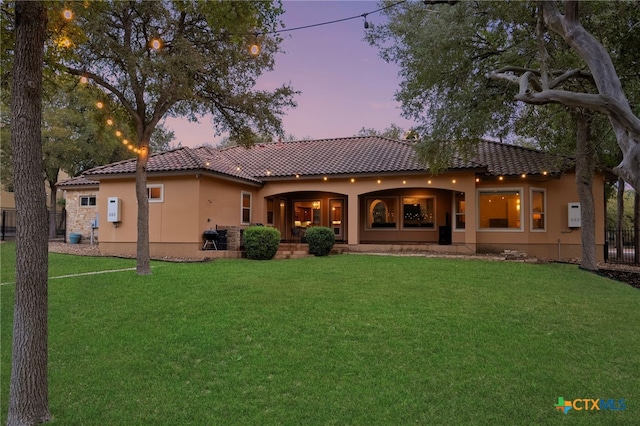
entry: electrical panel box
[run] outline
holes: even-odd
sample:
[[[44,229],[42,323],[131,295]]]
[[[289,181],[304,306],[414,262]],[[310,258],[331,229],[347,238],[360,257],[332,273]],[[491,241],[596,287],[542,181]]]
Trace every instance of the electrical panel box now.
[[[578,202],[574,202],[572,203],[568,203],[568,228],[577,228],[581,227],[581,204]]]
[[[100,215],[96,214],[95,219],[91,221],[91,228],[98,228],[99,226],[99,216]]]
[[[108,197],[107,216],[107,222],[121,222],[121,200],[117,197]]]

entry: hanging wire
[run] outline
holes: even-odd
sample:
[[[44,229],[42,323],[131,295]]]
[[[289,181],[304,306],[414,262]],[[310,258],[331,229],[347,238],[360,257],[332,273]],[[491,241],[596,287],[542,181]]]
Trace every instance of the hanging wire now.
[[[310,28],[328,25],[351,20],[363,18],[366,20],[366,16],[372,14],[380,12],[384,10],[392,8],[407,2],[407,0],[402,0],[397,2],[375,10],[361,14],[349,17],[334,20],[313,24],[296,27],[292,28],[288,28],[261,33],[264,34],[277,34],[279,33],[296,31]]]

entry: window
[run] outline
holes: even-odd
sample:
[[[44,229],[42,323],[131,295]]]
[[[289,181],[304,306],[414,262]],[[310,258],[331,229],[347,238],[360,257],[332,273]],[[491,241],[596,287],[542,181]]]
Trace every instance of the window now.
[[[267,224],[272,225],[273,225],[274,221],[274,199],[272,198],[268,198],[267,201]]]
[[[385,198],[381,199],[371,199],[367,201],[367,205],[368,217],[367,224],[369,228],[396,228],[397,206],[396,208],[397,202],[395,198]]]
[[[491,230],[495,229],[512,230],[522,230],[521,207],[521,191],[516,189],[510,190],[480,190],[478,198],[479,212],[479,228]]]
[[[432,197],[403,197],[403,228],[435,228],[435,199]]]
[[[249,224],[251,221],[251,193],[246,192],[242,192],[241,197],[241,222],[244,224]]]
[[[96,206],[96,197],[94,196],[80,196],[80,206]]]
[[[149,203],[158,203],[163,202],[163,185],[161,184],[151,184],[147,186],[148,197]]]
[[[465,193],[459,192],[454,194],[454,207],[455,221],[455,225],[454,229],[465,229],[466,219],[466,215],[465,217],[466,212]]]
[[[531,189],[531,231],[546,231],[545,209],[546,211],[546,193],[544,189]]]

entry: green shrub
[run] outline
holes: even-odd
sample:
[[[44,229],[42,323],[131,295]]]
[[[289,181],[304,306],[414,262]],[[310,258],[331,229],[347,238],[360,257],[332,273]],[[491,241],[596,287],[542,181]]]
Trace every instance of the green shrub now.
[[[305,236],[309,245],[309,253],[318,256],[325,256],[329,254],[335,243],[335,236],[333,230],[327,227],[312,227],[307,230]]]
[[[270,227],[258,226],[252,226],[244,230],[244,244],[247,258],[257,260],[268,260],[274,257],[279,247],[281,236],[279,230]]]

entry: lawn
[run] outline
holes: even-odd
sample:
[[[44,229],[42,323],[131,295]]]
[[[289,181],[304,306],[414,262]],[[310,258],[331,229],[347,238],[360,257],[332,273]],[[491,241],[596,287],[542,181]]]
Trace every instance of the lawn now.
[[[57,425],[220,424],[492,424],[640,424],[640,290],[563,264],[534,264],[410,257],[340,255],[331,257],[275,261],[224,260],[193,264],[153,263],[153,276],[137,276],[134,270],[50,280],[50,408]],[[9,382],[13,284],[2,285],[1,420],[5,424]],[[135,267],[133,260],[79,257],[50,254],[50,275]],[[570,410],[566,415],[553,408],[559,399],[624,399],[625,410]],[[2,244],[2,283],[11,282],[12,245]]]

